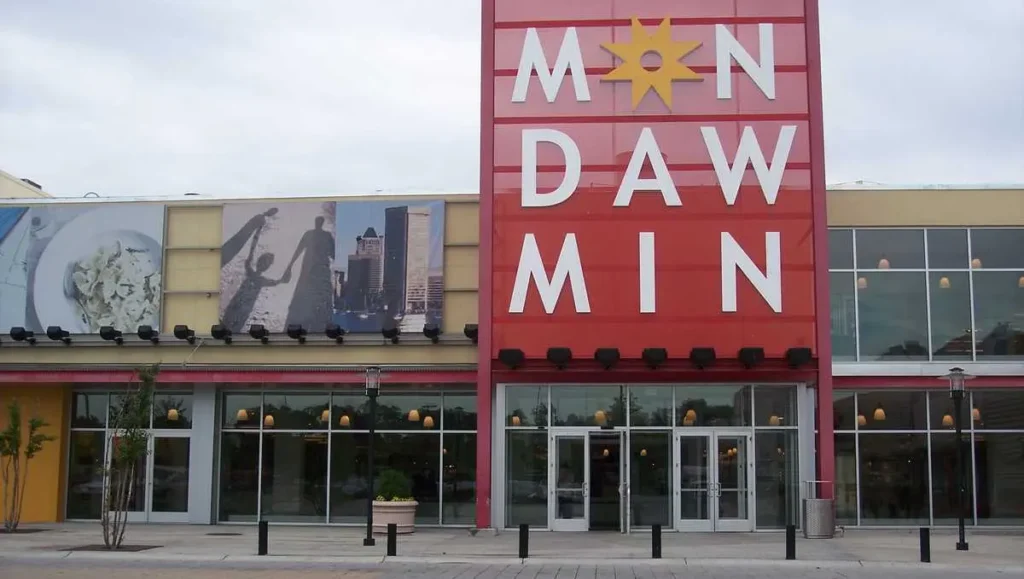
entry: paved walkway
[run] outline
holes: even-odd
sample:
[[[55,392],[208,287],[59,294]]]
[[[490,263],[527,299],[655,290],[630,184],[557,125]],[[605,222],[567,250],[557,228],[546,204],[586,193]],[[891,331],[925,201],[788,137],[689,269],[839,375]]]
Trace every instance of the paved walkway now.
[[[139,553],[68,551],[72,548],[103,543],[100,528],[97,523],[72,523],[44,526],[44,532],[0,536],[0,558],[8,562],[55,561],[118,561],[220,563],[271,565],[298,563],[348,564],[407,563],[463,563],[487,565],[524,565],[518,557],[518,532],[470,535],[469,531],[424,529],[398,539],[398,557],[384,558],[386,539],[379,536],[376,547],[363,547],[361,529],[270,525],[269,557],[256,557],[257,529],[253,526],[130,525],[125,544],[157,546]],[[786,562],[784,533],[711,534],[663,533],[663,560],[650,560],[651,534],[555,533],[536,531],[531,533],[529,565],[587,564],[601,565],[756,565],[760,564],[811,565],[826,563],[831,567],[861,568],[873,565],[919,566],[919,546],[917,530],[848,530],[843,536],[828,540],[797,540],[797,563]],[[1024,533],[972,531],[968,536],[970,552],[955,552],[955,532],[938,529],[932,533],[932,567],[954,566],[963,569],[982,569],[1024,572]]]

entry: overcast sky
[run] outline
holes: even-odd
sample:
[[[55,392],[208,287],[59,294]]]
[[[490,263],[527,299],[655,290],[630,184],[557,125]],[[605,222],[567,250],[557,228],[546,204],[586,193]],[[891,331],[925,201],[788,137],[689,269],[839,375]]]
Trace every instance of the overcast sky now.
[[[396,190],[476,191],[478,174],[479,0],[382,0],[371,2],[321,0],[0,0],[0,169],[40,182],[52,194],[76,197],[93,190],[103,195],[165,195],[194,191],[217,195],[258,195]],[[828,182],[833,183],[860,179],[888,183],[935,183],[1024,182],[1024,0],[821,0]]]

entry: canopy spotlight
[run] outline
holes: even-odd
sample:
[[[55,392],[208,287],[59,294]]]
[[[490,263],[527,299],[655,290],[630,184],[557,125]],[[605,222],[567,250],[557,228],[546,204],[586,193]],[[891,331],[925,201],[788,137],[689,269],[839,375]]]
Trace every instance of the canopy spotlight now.
[[[763,347],[742,347],[738,353],[738,358],[745,367],[749,369],[761,364],[764,360],[765,355]]]
[[[264,324],[254,324],[249,327],[249,334],[252,339],[258,340],[263,344],[269,344],[269,332]]]
[[[439,342],[439,337],[442,333],[439,325],[435,323],[429,323],[424,325],[423,329],[423,333],[425,337],[431,340],[431,342],[435,344]]]
[[[792,347],[786,350],[785,357],[788,365],[792,368],[798,368],[809,363],[812,358],[812,352],[810,348],[806,347]]]
[[[159,334],[152,326],[146,325],[140,325],[137,329],[137,335],[140,340],[149,341],[153,344],[159,344]]]
[[[650,369],[656,369],[667,361],[668,357],[667,350],[664,348],[645,348],[642,352],[641,358]]]
[[[620,359],[620,353],[618,348],[599,348],[595,350],[594,359],[606,369],[610,369],[618,363]]]
[[[400,329],[392,322],[382,326],[381,333],[384,339],[389,341],[393,344],[399,344]]]
[[[343,343],[344,337],[346,333],[345,329],[334,323],[329,323],[325,329],[325,334],[327,338],[334,340],[339,344]]]
[[[689,358],[693,366],[699,369],[704,369],[713,365],[716,360],[716,350],[712,347],[693,347],[690,352]]]
[[[49,326],[46,331],[46,334],[49,339],[53,341],[60,341],[67,345],[71,344],[72,340],[68,331],[63,330],[61,326]]]
[[[106,341],[112,341],[119,345],[123,345],[123,333],[119,330],[116,329],[111,326],[104,326],[99,329],[99,334],[102,339]]]
[[[547,350],[546,359],[560,369],[564,369],[572,359],[572,352],[570,348],[564,347],[552,347]]]
[[[211,327],[211,336],[217,340],[222,340],[226,344],[232,344],[232,331],[222,324],[217,324],[212,326]]]
[[[516,369],[522,366],[525,362],[525,353],[520,349],[500,349],[498,353],[498,358],[501,363],[510,369]]]
[[[475,344],[478,343],[478,324],[466,324],[464,328],[464,335],[469,339]]]
[[[185,340],[191,344],[195,344],[196,338],[195,331],[191,329],[186,325],[175,325],[174,328],[173,333],[176,339],[181,340]]]
[[[31,345],[36,345],[36,339],[33,331],[27,330],[23,327],[12,327],[10,331],[10,336],[14,341],[21,342],[25,342]]]
[[[301,324],[289,324],[286,328],[286,333],[290,339],[296,340],[300,344],[304,344],[306,341],[307,331]]]

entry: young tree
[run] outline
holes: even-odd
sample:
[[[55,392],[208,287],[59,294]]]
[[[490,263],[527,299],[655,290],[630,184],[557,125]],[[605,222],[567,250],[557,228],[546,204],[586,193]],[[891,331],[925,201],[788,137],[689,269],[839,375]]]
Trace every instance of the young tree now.
[[[3,495],[3,513],[4,530],[12,534],[17,528],[20,522],[28,477],[30,461],[42,450],[44,443],[57,439],[40,431],[49,425],[37,416],[29,417],[27,436],[23,438],[22,410],[18,400],[12,400],[8,406],[8,424],[0,434],[0,479],[2,483],[0,491]]]
[[[108,422],[111,435],[107,465],[104,471],[104,490],[101,517],[104,545],[107,549],[115,550],[122,546],[127,525],[127,512],[133,496],[137,465],[141,459],[147,456],[148,448],[149,425],[154,386],[159,370],[158,366],[136,369],[136,378],[124,393],[113,398]]]

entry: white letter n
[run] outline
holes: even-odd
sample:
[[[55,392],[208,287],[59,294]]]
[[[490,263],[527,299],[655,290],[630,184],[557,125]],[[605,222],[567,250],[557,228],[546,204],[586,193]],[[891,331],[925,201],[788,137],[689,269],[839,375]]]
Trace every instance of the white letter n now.
[[[520,260],[516,275],[508,313],[523,313],[531,279],[535,281],[546,314],[553,314],[564,284],[568,281],[571,288],[576,313],[590,313],[590,305],[575,234],[570,233],[565,236],[561,251],[550,280],[548,279],[534,234],[527,233],[524,238]]]
[[[782,313],[782,291],[781,268],[780,236],[778,232],[765,232],[766,260],[766,270],[763,275],[753,261],[728,232],[722,232],[721,237],[721,258],[722,312],[737,312],[737,280],[736,269],[740,270],[775,313]]]
[[[525,103],[531,74],[535,69],[548,104],[555,101],[563,79],[567,72],[571,74],[577,102],[587,102],[591,100],[581,51],[575,27],[568,27],[566,31],[553,68],[549,68],[536,28],[527,29],[520,61],[513,90],[512,102]]]

